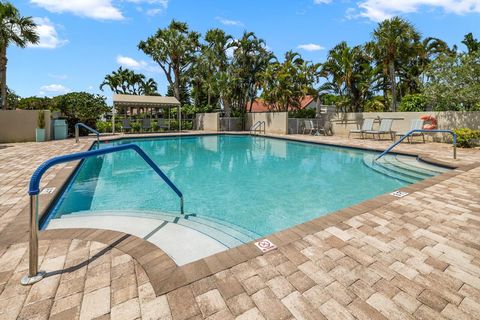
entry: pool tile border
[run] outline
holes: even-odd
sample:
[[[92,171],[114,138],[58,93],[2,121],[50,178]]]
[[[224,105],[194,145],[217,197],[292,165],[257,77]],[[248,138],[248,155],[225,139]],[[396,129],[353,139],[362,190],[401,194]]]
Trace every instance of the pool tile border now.
[[[145,240],[122,232],[96,229],[57,229],[40,232],[40,238],[45,240],[62,239],[75,239],[96,241],[106,244],[132,256],[144,269],[151,282],[157,296],[164,294],[264,254],[254,244],[256,240],[182,266],[177,266],[173,260],[161,249]],[[399,199],[387,193],[329,214],[272,234],[266,237],[276,245],[281,252],[300,264],[304,262],[305,257],[298,256],[297,252],[290,247],[291,243],[332,226],[342,227],[342,222],[356,216],[379,208],[386,204]],[[436,160],[427,156],[410,152],[396,152],[400,154],[415,156],[426,162],[452,168],[453,170],[408,186],[398,189],[402,191],[411,193],[425,189],[470,170],[480,166],[480,163],[457,166],[453,164]],[[55,193],[42,195],[40,207],[42,214],[47,211],[72,176],[81,162],[63,168],[45,187],[56,187]],[[267,137],[316,144],[342,147],[374,151],[383,151],[383,149],[371,148],[303,140],[293,137],[270,135],[264,135]],[[181,136],[206,136],[232,133],[203,133],[199,134],[189,133]],[[124,136],[102,139],[108,141],[141,137],[145,136]],[[148,137],[176,137],[180,134],[154,135]],[[28,206],[23,210],[28,215]],[[237,135],[245,135],[245,133],[233,133]],[[29,231],[25,223],[25,230]],[[24,232],[25,237],[28,232]],[[350,226],[345,225],[346,229]]]

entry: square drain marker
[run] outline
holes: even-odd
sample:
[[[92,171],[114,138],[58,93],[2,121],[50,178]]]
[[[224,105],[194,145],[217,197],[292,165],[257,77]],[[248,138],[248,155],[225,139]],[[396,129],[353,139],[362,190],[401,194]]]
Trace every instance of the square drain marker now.
[[[401,198],[409,194],[409,193],[401,191],[395,191],[391,193],[390,194],[390,195],[400,198]]]
[[[50,187],[52,188],[44,188],[41,192],[40,194],[52,194],[55,190],[56,188],[54,187]]]
[[[277,248],[277,246],[273,244],[270,240],[266,239],[264,239],[257,242],[255,242],[255,244],[261,251],[265,253],[273,250]]]

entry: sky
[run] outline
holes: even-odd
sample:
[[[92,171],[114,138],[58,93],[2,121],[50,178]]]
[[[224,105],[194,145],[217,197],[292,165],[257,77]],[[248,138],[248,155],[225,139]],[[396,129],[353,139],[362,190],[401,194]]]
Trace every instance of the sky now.
[[[111,102],[111,91],[100,92],[99,86],[105,76],[121,66],[127,67],[155,79],[159,85],[160,94],[165,94],[167,83],[161,69],[147,56],[137,49],[138,42],[146,39],[158,29],[166,27],[172,19],[187,22],[190,28],[203,34],[211,28],[221,28],[238,39],[244,31],[253,31],[259,37],[265,40],[269,48],[280,58],[288,50],[294,50],[310,61],[323,62],[331,48],[343,40],[352,45],[361,44],[371,39],[372,32],[380,20],[398,15],[407,19],[424,35],[441,38],[450,45],[457,44],[463,49],[460,43],[466,33],[473,32],[476,38],[480,38],[480,0],[12,0],[13,4],[19,9],[22,15],[33,17],[38,26],[40,44],[25,49],[9,46],[8,53],[7,83],[9,87],[22,97],[33,96],[53,96],[75,91],[82,91],[104,94]]]

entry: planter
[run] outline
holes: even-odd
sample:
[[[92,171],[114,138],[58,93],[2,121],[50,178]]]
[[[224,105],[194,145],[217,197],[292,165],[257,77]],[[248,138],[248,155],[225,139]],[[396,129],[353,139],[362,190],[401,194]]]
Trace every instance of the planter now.
[[[36,142],[44,142],[45,140],[45,129],[37,128],[36,129]]]

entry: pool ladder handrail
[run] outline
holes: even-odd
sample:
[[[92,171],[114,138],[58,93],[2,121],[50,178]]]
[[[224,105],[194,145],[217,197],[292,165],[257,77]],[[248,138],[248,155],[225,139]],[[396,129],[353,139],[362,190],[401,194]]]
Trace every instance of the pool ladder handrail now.
[[[266,122],[264,121],[257,121],[250,129],[250,134],[253,134],[258,131],[261,133],[262,131],[262,124],[263,126],[263,134],[267,133],[266,132]]]
[[[95,134],[97,138],[97,144],[99,144],[99,139],[100,133],[96,130],[90,127],[83,123],[79,123],[75,124],[75,139],[77,144],[79,141],[79,127],[82,127]]]
[[[384,151],[378,156],[374,159],[374,161],[378,160],[388,153],[389,152],[404,140],[411,135],[415,133],[448,133],[452,134],[453,138],[453,158],[457,160],[457,149],[456,151],[457,143],[457,134],[451,130],[440,130],[436,129],[432,130],[420,129],[415,129],[409,131],[396,142],[395,142],[391,145]]]
[[[45,276],[45,272],[38,270],[38,221],[39,201],[38,196],[40,192],[40,182],[43,175],[49,168],[58,164],[70,162],[126,150],[132,150],[139,154],[142,158],[163,180],[180,198],[180,208],[181,214],[184,214],[184,203],[183,194],[146,153],[136,144],[125,144],[117,146],[60,156],[52,158],[44,162],[36,169],[31,178],[29,186],[30,206],[29,254],[29,273],[21,279],[21,285],[30,285],[39,281]]]

